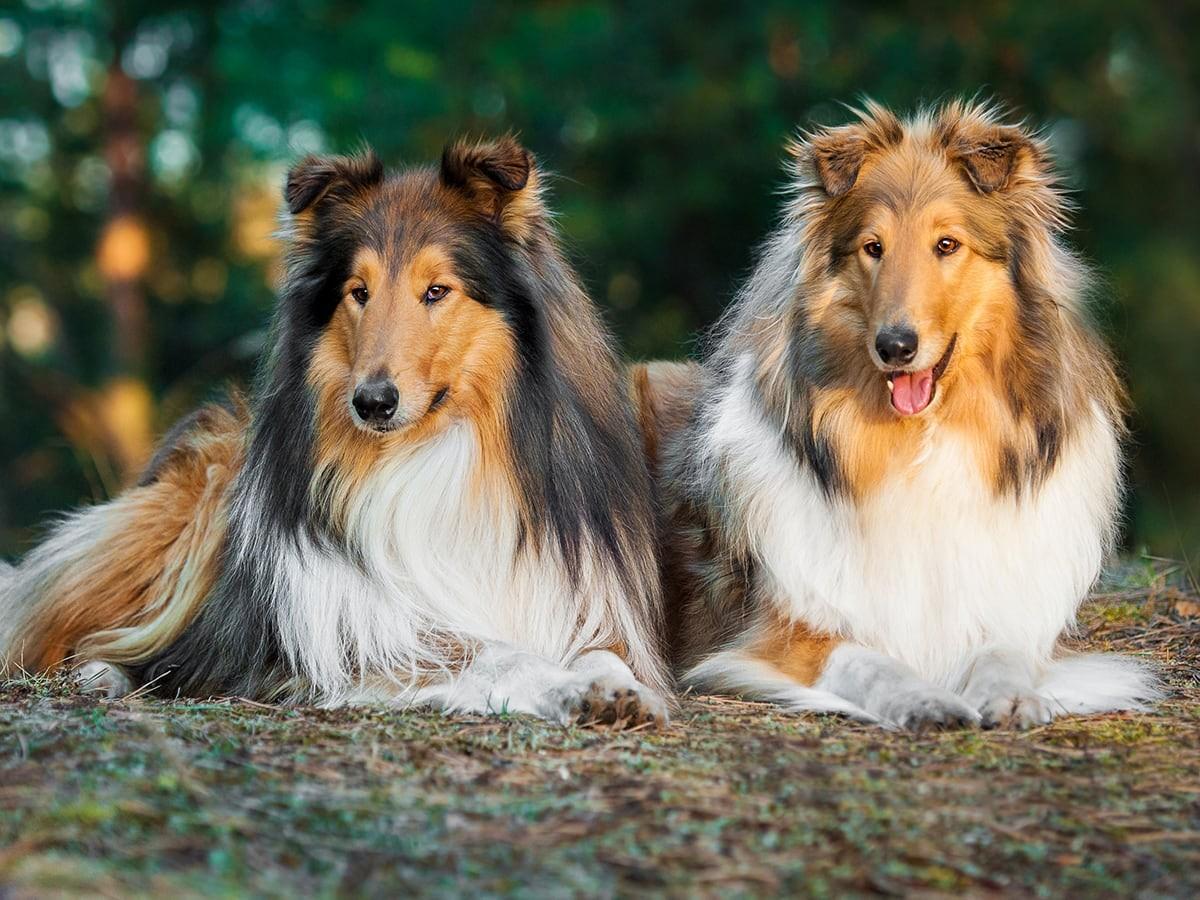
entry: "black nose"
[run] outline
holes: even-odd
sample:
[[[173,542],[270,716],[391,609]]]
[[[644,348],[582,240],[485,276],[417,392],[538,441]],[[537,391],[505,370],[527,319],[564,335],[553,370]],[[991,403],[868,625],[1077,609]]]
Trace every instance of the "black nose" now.
[[[882,361],[887,365],[905,365],[911,362],[917,353],[918,345],[918,337],[915,331],[906,326],[894,326],[883,329],[877,334],[875,345],[877,351]]]
[[[357,385],[352,400],[354,408],[364,422],[375,423],[383,423],[391,419],[397,409],[399,398],[398,390],[390,379],[374,379]]]

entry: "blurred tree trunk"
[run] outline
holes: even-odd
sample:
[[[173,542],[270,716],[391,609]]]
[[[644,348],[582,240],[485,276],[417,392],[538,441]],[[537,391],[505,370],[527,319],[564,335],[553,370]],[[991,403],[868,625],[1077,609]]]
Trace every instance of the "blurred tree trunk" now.
[[[122,48],[118,47],[106,78],[102,102],[105,132],[104,155],[111,174],[109,213],[102,235],[99,260],[114,321],[114,355],[118,370],[125,374],[143,375],[146,362],[147,318],[146,304],[141,280],[149,260],[149,243],[145,225],[139,213],[144,190],[145,152],[138,128],[138,85],[119,66]]]
[[[110,174],[109,208],[96,253],[112,320],[112,378],[74,409],[63,427],[78,445],[87,449],[100,473],[111,472],[105,480],[111,492],[129,481],[150,454],[154,401],[147,385],[148,312],[143,280],[150,262],[150,239],[142,207],[147,193],[145,142],[139,126],[140,85],[121,68],[121,60],[134,30],[118,18],[112,32],[113,59],[107,70],[101,101],[104,137],[103,152]]]

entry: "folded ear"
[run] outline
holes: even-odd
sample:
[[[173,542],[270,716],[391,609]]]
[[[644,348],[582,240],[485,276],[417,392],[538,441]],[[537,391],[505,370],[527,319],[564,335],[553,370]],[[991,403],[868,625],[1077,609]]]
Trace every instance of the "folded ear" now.
[[[444,186],[461,194],[483,213],[516,238],[525,240],[533,226],[544,214],[540,196],[540,181],[532,155],[510,134],[493,141],[470,143],[461,141],[447,146],[443,152],[440,177]]]
[[[808,158],[827,195],[832,198],[843,195],[855,185],[868,154],[896,145],[903,139],[903,125],[890,110],[867,98],[860,109],[853,110],[858,120],[847,125],[821,129],[793,146],[793,151],[801,159]]]
[[[1032,145],[1019,129],[1011,127],[997,127],[989,134],[961,138],[952,149],[952,154],[960,161],[973,185],[983,194],[1006,189],[1022,155],[1032,152]]]
[[[951,158],[959,163],[975,188],[985,194],[1004,190],[1010,186],[1014,176],[1023,168],[1042,166],[1044,155],[1033,139],[1017,126],[1000,125],[981,117],[964,114],[962,119],[948,126],[943,139]]]
[[[382,162],[370,148],[352,156],[307,156],[289,170],[284,191],[284,197],[291,215],[299,215],[328,198],[349,199],[376,187],[383,181],[384,173]]]
[[[807,142],[809,154],[818,177],[827,194],[831,197],[841,196],[852,188],[857,179],[868,149],[868,142],[855,125],[824,130],[814,135]]]

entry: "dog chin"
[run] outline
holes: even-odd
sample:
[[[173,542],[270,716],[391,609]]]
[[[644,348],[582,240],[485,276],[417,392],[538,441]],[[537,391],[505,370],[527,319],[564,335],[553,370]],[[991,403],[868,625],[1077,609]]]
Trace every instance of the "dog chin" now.
[[[350,417],[356,429],[376,437],[381,437],[402,431],[414,423],[406,419],[402,421],[392,420],[385,423],[375,423],[364,421],[353,412]]]

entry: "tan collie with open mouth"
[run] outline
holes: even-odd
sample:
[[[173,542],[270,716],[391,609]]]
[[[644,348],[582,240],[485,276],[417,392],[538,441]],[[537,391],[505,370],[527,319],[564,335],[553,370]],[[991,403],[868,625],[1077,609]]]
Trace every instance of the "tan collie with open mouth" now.
[[[1113,655],[1068,655],[1058,647],[1112,542],[1121,492],[1124,394],[1109,354],[1085,319],[1088,272],[1060,240],[1067,212],[1043,141],[983,106],[952,103],[904,121],[871,103],[853,124],[811,133],[794,146],[794,180],[783,220],[720,328],[704,367],[658,363],[635,372],[646,438],[665,502],[669,628],[682,678],[693,686],[777,702],[789,710],[825,710],[908,728],[1043,723],[1057,714],[1137,708],[1156,696],[1153,677],[1139,662]]]
[[[528,713],[559,721],[594,719],[635,724],[664,719],[667,683],[658,643],[660,606],[652,495],[633,414],[609,336],[560,251],[531,156],[512,138],[447,148],[440,165],[387,174],[374,154],[306,159],[291,169],[285,189],[287,258],[271,350],[250,410],[208,407],[172,431],[138,485],[115,500],[69,517],[18,566],[0,574],[0,657],[9,672],[79,666],[84,677],[114,693],[139,685],[166,695],[221,695],[328,704],[369,701],[427,704],[449,710]]]

